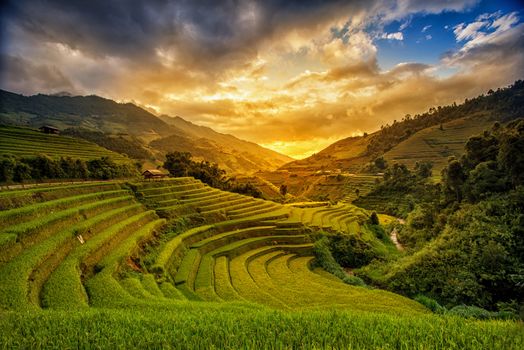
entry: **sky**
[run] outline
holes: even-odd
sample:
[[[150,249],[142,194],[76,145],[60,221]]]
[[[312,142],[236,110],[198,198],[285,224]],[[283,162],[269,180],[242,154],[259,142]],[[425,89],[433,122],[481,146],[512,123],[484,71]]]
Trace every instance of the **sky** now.
[[[311,155],[342,138],[371,132],[408,114],[422,113],[431,107],[458,102],[524,78],[524,4],[520,1],[438,0],[341,1],[299,0],[182,0],[178,1],[98,0],[85,1],[63,0],[11,0],[0,4],[0,88],[26,95],[67,91],[75,95],[97,95],[123,102],[133,102],[155,113],[182,117],[192,122],[257,143],[298,159]]]

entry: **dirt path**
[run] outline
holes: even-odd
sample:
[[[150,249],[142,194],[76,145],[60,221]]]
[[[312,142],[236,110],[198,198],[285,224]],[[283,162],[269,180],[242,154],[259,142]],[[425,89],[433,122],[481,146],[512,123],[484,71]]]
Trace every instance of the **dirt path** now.
[[[397,236],[398,232],[396,228],[395,228],[391,231],[390,236],[390,237],[393,242],[399,251],[405,250],[404,249],[404,248],[400,243],[398,240]]]
[[[398,240],[398,236],[397,238],[398,232],[398,231],[396,227],[391,231],[390,236],[390,237],[393,242],[399,251],[403,251],[404,249],[404,248],[400,242]],[[397,218],[397,222],[401,224],[401,225],[405,225],[405,220],[400,218]]]

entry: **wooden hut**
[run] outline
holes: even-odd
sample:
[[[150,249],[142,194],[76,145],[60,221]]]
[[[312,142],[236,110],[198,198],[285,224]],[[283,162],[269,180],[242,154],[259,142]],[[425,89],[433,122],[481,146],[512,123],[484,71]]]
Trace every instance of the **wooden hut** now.
[[[47,134],[59,134],[60,132],[61,131],[57,128],[51,126],[45,125],[41,127],[40,126],[39,130],[44,133]]]
[[[147,169],[149,170],[145,170],[142,174],[145,179],[161,179],[168,176],[168,174],[156,169]]]

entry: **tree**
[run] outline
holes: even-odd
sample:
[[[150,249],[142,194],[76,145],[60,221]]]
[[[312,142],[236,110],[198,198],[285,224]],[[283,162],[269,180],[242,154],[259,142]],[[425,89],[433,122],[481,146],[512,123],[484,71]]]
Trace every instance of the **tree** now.
[[[451,190],[455,195],[456,202],[460,202],[462,198],[461,188],[464,182],[465,178],[464,170],[461,163],[457,159],[451,158],[447,166],[443,171],[444,179],[445,184],[449,190]]]
[[[500,167],[506,171],[513,186],[515,187],[524,183],[524,119],[507,126],[512,129],[511,131],[502,136],[499,152],[497,158]]]
[[[387,162],[382,156],[380,157],[379,157],[374,160],[374,164],[378,169],[383,170],[386,168],[387,168]]]
[[[357,187],[357,189],[355,189],[355,193],[357,197],[360,197],[360,191]]]
[[[370,216],[369,220],[370,224],[375,225],[379,225],[379,219],[377,213],[374,211],[373,211]]]
[[[415,172],[418,177],[423,178],[427,178],[431,177],[432,173],[433,164],[431,162],[427,161],[425,162],[416,162],[415,167]]]
[[[247,183],[243,184],[236,184],[231,187],[230,191],[233,192],[237,193],[251,196],[255,198],[263,198],[262,193],[257,187],[250,183]]]
[[[177,152],[171,152],[166,155],[166,160],[163,165],[164,168],[169,171],[172,176],[179,177],[188,176],[188,174],[192,165],[192,159],[191,153],[187,152],[181,152],[175,151]]]
[[[286,196],[287,192],[288,192],[288,188],[286,184],[282,184],[280,187],[280,194],[283,194],[281,195]]]
[[[14,170],[15,172],[16,161],[11,157],[3,157],[0,161],[0,182],[8,182],[13,180]]]
[[[503,171],[499,170],[496,162],[492,161],[479,163],[473,170],[469,172],[464,188],[464,190],[466,197],[469,201],[474,202],[486,197],[493,193],[505,191],[508,187],[507,177],[505,176]]]
[[[73,178],[84,179],[86,179],[90,177],[89,170],[88,170],[86,162],[82,160],[78,159],[74,162]]]
[[[24,182],[22,181],[27,180],[31,179],[31,168],[28,164],[20,162],[18,163],[17,163],[14,169],[13,180],[16,182]]]
[[[480,163],[488,161],[492,161],[496,160],[499,147],[499,142],[497,138],[489,133],[484,134],[479,136],[470,137],[465,146],[465,164],[469,169],[473,169]]]

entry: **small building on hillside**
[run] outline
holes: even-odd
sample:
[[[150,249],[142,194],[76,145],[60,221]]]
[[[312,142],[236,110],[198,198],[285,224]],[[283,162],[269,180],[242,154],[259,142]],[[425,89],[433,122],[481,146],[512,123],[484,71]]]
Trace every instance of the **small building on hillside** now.
[[[160,179],[164,178],[168,176],[168,174],[156,169],[147,169],[149,170],[145,170],[142,174],[145,179]]]
[[[47,134],[59,134],[60,132],[61,131],[57,128],[51,126],[45,125],[41,127],[40,126],[39,130],[44,133]]]

